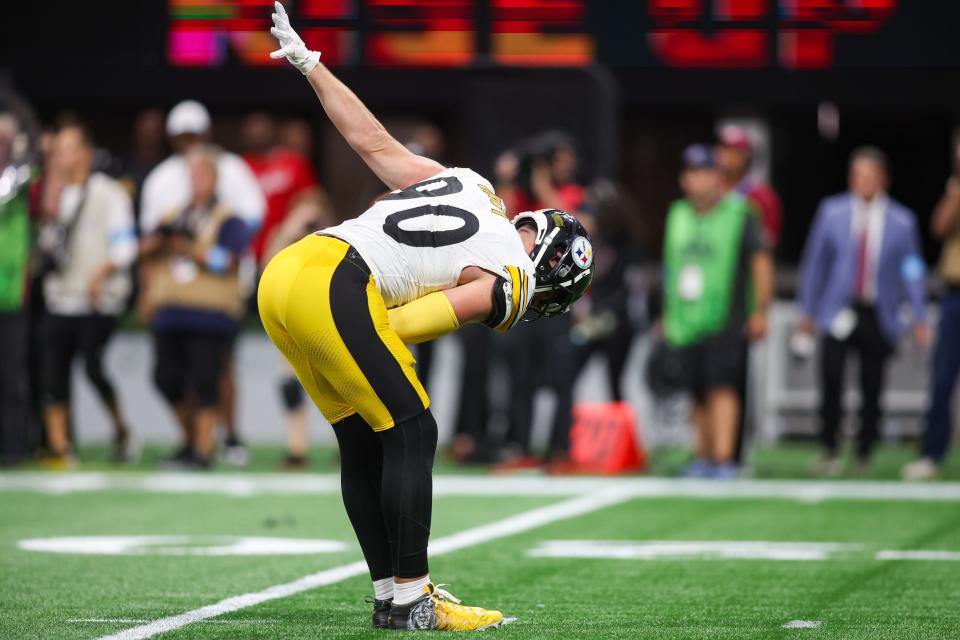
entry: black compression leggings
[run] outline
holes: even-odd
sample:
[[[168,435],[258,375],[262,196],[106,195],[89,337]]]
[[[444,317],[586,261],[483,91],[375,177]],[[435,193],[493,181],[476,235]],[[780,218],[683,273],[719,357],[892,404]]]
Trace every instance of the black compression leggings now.
[[[429,538],[432,508],[432,467],[437,444],[437,427],[432,413],[428,410],[387,430],[376,433],[356,414],[334,425],[341,456],[341,488],[345,507],[358,539],[373,580],[389,577],[416,578],[428,573],[427,547]]]

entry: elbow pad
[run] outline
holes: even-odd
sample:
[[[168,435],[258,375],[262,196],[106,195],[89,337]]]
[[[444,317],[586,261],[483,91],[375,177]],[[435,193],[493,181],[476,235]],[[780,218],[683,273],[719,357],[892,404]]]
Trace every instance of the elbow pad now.
[[[490,316],[484,321],[485,325],[498,331],[505,332],[514,327],[525,314],[528,300],[528,278],[526,274],[516,267],[506,267],[510,277],[497,276],[492,292],[492,308]]]

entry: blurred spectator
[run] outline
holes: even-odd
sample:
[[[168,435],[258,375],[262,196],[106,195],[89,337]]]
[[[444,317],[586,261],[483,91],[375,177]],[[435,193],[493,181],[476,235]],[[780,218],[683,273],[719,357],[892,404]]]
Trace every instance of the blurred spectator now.
[[[152,170],[145,180],[141,200],[141,226],[144,233],[153,233],[157,228],[161,219],[171,210],[185,207],[191,201],[190,178],[184,154],[194,145],[209,142],[211,123],[210,115],[204,106],[196,101],[187,100],[178,104],[169,112],[166,122],[166,132],[174,153]],[[266,208],[266,202],[256,177],[241,157],[225,151],[218,153],[218,199],[249,225],[252,231],[258,230],[262,223]]]
[[[858,352],[861,395],[860,428],[856,450],[858,472],[866,472],[878,433],[886,365],[905,327],[898,311],[905,300],[911,304],[914,337],[921,346],[929,342],[925,302],[925,271],[914,213],[888,196],[888,159],[881,150],[866,146],[855,151],[850,159],[849,192],[822,200],[805,247],[798,286],[798,302],[803,316],[798,329],[801,336],[820,335],[821,443],[824,451],[813,469],[821,475],[838,475],[843,469],[838,453],[838,438],[843,409],[844,375],[847,351]]]
[[[586,296],[571,310],[574,320],[571,337],[574,348],[574,356],[570,371],[578,372],[594,352],[604,353],[608,373],[609,395],[613,401],[623,401],[624,395],[621,386],[621,379],[637,325],[647,320],[645,310],[636,308],[635,300],[646,300],[647,292],[642,285],[643,277],[640,271],[646,258],[638,241],[639,231],[636,226],[640,220],[635,203],[630,200],[624,191],[612,182],[601,181],[588,188],[585,209],[592,214],[594,228],[591,239],[594,249],[594,274],[591,287]]]
[[[935,210],[931,224],[931,233],[944,244],[939,265],[939,272],[943,288],[939,307],[940,315],[932,366],[932,384],[926,422],[921,444],[921,458],[903,468],[903,477],[908,480],[928,480],[937,476],[949,448],[953,429],[952,399],[960,369],[960,146],[955,148],[954,173],[947,182],[945,191]]]
[[[722,128],[719,136],[720,140],[716,150],[717,163],[723,174],[725,188],[730,191],[735,191],[744,197],[760,217],[767,245],[772,251],[779,243],[783,221],[781,201],[775,190],[769,185],[755,181],[749,176],[753,160],[754,147],[747,131],[735,125],[731,125]]]
[[[290,365],[284,360],[286,373],[280,384],[280,394],[287,416],[287,452],[280,465],[286,470],[298,470],[306,468],[309,464],[307,457],[309,447],[308,432],[308,406],[305,401],[305,392]],[[335,224],[326,201],[318,192],[314,192],[312,196],[300,198],[280,225],[271,236],[264,253],[264,264],[268,263],[281,250],[309,234]]]
[[[737,388],[741,379],[747,340],[758,340],[765,337],[767,327],[766,310],[771,300],[773,275],[772,260],[764,242],[759,221],[742,196],[726,189],[712,149],[704,145],[693,145],[684,151],[680,185],[685,197],[672,205],[667,218],[664,245],[664,302],[663,329],[667,345],[683,363],[684,385],[694,396],[692,419],[696,434],[696,458],[685,471],[688,477],[733,478],[738,473],[733,458],[741,406]]]
[[[775,190],[771,186],[758,181],[751,176],[756,149],[747,130],[735,125],[729,125],[722,128],[719,133],[719,142],[716,148],[716,160],[723,174],[725,189],[738,193],[744,197],[759,217],[767,246],[773,252],[779,244],[783,220],[781,201]],[[738,424],[735,457],[737,464],[741,463],[750,428],[748,397],[750,377],[750,355],[748,350],[743,357],[743,376],[737,388],[739,399],[743,410]]]
[[[497,182],[497,192],[504,201],[510,214],[547,208],[555,208],[572,213],[580,210],[585,198],[585,189],[576,179],[578,160],[575,146],[571,138],[563,132],[549,131],[524,142],[518,149],[505,152],[498,158],[494,170]]]
[[[529,468],[545,463],[551,471],[561,473],[569,470],[569,432],[571,425],[570,405],[573,385],[578,371],[572,369],[573,345],[571,341],[572,319],[569,313],[536,324],[520,323],[511,332],[495,338],[500,352],[510,371],[508,422],[506,440],[497,469],[501,471]],[[521,145],[518,151],[505,152],[496,163],[497,192],[504,200],[511,216],[524,211],[557,208],[577,216],[590,229],[590,219],[582,213],[586,189],[576,180],[578,161],[573,140],[562,132],[546,132]],[[535,393],[541,386],[550,389],[558,399],[544,460],[532,455],[531,440],[534,413],[533,404]],[[489,358],[487,345],[470,337],[470,349],[478,349],[477,358]],[[485,402],[487,385],[484,380],[482,391],[467,387]]]
[[[274,118],[264,112],[253,112],[243,119],[241,134],[245,153],[244,159],[257,178],[267,203],[266,214],[252,245],[255,257],[261,268],[265,266],[264,251],[272,233],[281,225],[299,198],[313,197],[322,203],[317,180],[308,158],[295,151],[277,144],[277,126]]]
[[[110,416],[113,430],[113,459],[118,462],[127,461],[130,454],[130,433],[122,414],[114,386],[103,368],[104,352],[128,300],[132,286],[130,268],[137,254],[132,201],[119,182],[102,173],[92,171],[94,144],[89,131],[81,124],[70,124],[60,129],[55,137],[46,186],[56,188],[56,208],[43,227],[39,242],[42,258],[43,290],[47,311],[42,330],[42,384],[47,442],[52,455],[51,464],[58,466],[69,465],[73,459],[69,434],[72,361],[79,353],[83,358],[87,376]]]
[[[210,115],[204,106],[196,101],[186,100],[176,105],[167,116],[166,129],[174,153],[154,169],[146,179],[142,191],[140,225],[143,234],[153,234],[164,216],[171,210],[181,210],[191,202],[191,182],[184,154],[192,147],[209,140],[211,124]],[[217,156],[217,200],[247,225],[252,234],[260,228],[265,214],[266,202],[256,177],[241,157],[223,150]],[[233,464],[244,465],[249,456],[237,433],[235,415],[235,384],[233,372],[233,349],[231,340],[231,348],[225,352],[226,363],[222,369],[220,418],[226,431],[224,459]]]
[[[202,469],[210,467],[221,390],[220,381],[244,305],[238,271],[239,259],[248,245],[250,235],[249,226],[218,199],[218,151],[202,145],[192,147],[185,156],[192,196],[187,205],[160,217],[155,232],[143,241],[142,253],[154,263],[149,270],[146,304],[155,338],[156,353],[155,383],[174,410],[184,436],[183,446],[167,461],[177,466]]]
[[[122,180],[131,196],[135,198],[135,209],[137,209],[138,201],[144,182],[153,169],[164,159],[165,151],[164,128],[164,112],[158,108],[148,108],[140,112],[136,117],[132,132],[132,150],[122,159]]]
[[[279,125],[278,145],[295,153],[309,161],[313,158],[313,129],[308,121],[302,118],[287,118]]]
[[[0,109],[0,248],[0,352],[3,356],[0,360],[0,466],[22,462],[27,453],[27,430],[30,423],[30,401],[27,356],[27,320],[24,303],[31,235],[29,208],[30,185],[34,172],[29,154],[28,136],[22,123],[11,111]]]

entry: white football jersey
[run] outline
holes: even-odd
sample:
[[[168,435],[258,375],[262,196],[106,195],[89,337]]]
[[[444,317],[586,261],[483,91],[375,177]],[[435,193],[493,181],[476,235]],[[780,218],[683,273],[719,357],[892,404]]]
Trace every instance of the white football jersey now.
[[[423,182],[384,196],[359,217],[326,229],[321,233],[343,239],[358,251],[370,268],[382,297],[389,308],[402,305],[433,292],[455,287],[464,267],[474,266],[504,277],[516,293],[519,309],[517,315],[521,317],[534,293],[535,283],[534,267],[513,224],[507,219],[502,200],[496,196],[490,183],[474,171],[462,168],[450,168]]]

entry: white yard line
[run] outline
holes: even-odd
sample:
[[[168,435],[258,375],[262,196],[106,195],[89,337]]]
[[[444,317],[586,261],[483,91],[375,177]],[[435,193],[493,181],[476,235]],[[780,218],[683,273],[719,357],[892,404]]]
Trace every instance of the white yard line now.
[[[875,560],[910,561],[934,561],[938,562],[951,561],[960,561],[960,552],[956,551],[940,550],[883,550],[876,553]]]
[[[830,559],[836,555],[860,550],[861,545],[826,542],[725,541],[642,540],[546,540],[527,552],[529,557],[550,558],[606,559],[629,560],[691,559],[708,560],[760,560],[783,561],[821,561]]]
[[[146,619],[118,618],[74,618],[65,620],[67,623],[84,624],[104,624],[108,623],[117,624],[130,624],[150,622],[150,620]],[[214,619],[201,621],[205,623],[230,624],[275,624],[280,621],[275,619],[243,619],[215,620]]]
[[[589,513],[630,500],[634,496],[630,490],[608,489],[592,495],[575,497],[558,503],[523,512],[490,524],[483,525],[432,541],[430,545],[430,555],[434,557],[475,546],[500,538],[518,534],[551,523]],[[306,576],[292,582],[273,586],[261,591],[248,593],[228,598],[216,603],[177,615],[164,618],[101,638],[100,640],[141,640],[197,622],[280,598],[291,596],[318,587],[332,584],[367,573],[367,567],[363,560]]]
[[[626,490],[638,497],[657,498],[746,499],[782,499],[810,502],[835,500],[960,502],[960,482],[917,484],[884,481],[750,480],[728,481],[625,477],[621,478],[586,477],[555,478],[542,476],[482,476],[436,475],[434,486],[434,496],[562,496],[582,495],[609,489]],[[241,497],[264,495],[339,494],[339,477],[334,474],[229,474],[76,472],[60,474],[31,472],[0,472],[0,491],[30,491],[57,495],[78,492],[114,490],[154,493],[205,493]]]

